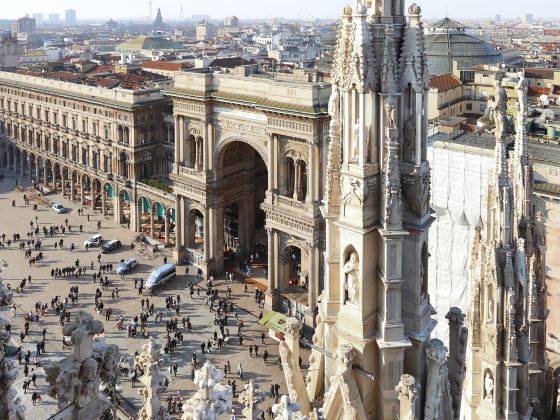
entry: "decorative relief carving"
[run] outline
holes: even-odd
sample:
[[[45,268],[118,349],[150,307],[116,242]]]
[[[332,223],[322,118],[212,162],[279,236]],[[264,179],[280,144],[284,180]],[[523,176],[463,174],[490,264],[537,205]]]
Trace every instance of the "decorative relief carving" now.
[[[228,130],[243,134],[250,134],[260,136],[266,136],[266,131],[264,127],[254,125],[236,121],[225,120],[223,119],[218,119],[216,128],[217,132],[221,133],[223,131]]]
[[[413,176],[405,175],[402,178],[402,187],[403,195],[407,211],[412,215],[419,218],[428,212],[429,208],[430,194],[430,175],[428,174],[421,178]]]
[[[198,105],[190,103],[186,103],[182,102],[174,101],[173,108],[183,110],[200,113],[204,113],[205,111],[205,106],[203,105]]]
[[[269,126],[286,129],[300,132],[311,133],[313,132],[313,124],[300,121],[293,119],[289,119],[269,118],[268,123]]]

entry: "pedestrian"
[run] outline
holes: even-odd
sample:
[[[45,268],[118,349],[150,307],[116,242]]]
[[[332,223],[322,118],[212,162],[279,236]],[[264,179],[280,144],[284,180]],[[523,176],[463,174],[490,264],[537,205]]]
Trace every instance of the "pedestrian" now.
[[[239,379],[242,380],[243,380],[244,373],[243,375],[243,369],[241,363],[239,363],[237,369],[237,374]]]
[[[33,405],[36,405],[36,403],[39,398],[39,396],[37,392],[35,390],[32,395],[32,401]]]
[[[237,418],[236,414],[235,409],[232,409],[231,413],[230,420],[237,420]]]
[[[253,355],[253,346],[251,345],[249,345],[249,350],[250,356],[252,359]]]
[[[265,335],[264,331],[261,331],[261,343],[264,344],[265,344]]]
[[[266,349],[265,350],[263,354],[263,360],[265,364],[268,364],[268,359],[269,355]]]
[[[36,381],[37,377],[35,373],[33,373],[31,377],[31,381],[32,381],[34,387],[36,387]]]
[[[258,357],[258,349],[259,349],[258,345],[255,344],[254,347],[255,356]]]

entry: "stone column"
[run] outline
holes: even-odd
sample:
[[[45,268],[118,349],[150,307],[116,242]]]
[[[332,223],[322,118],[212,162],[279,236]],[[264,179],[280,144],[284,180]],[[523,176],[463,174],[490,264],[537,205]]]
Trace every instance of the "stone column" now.
[[[70,171],[71,181],[70,186],[71,190],[70,197],[73,202],[75,199],[75,181],[74,174],[71,172]]]
[[[464,375],[464,370],[466,350],[467,334],[467,330],[463,326],[465,316],[460,309],[452,306],[446,316],[449,321],[449,354],[447,362],[450,387],[450,392],[452,400],[452,405],[455,419],[459,418],[461,402],[462,387]]]
[[[395,388],[398,394],[398,398],[400,402],[399,418],[402,420],[417,420],[416,411],[416,403],[421,385],[415,383],[415,378],[411,375],[405,374],[401,376],[399,384]]]
[[[40,169],[38,160],[36,160],[35,169],[35,176],[37,183],[39,183],[40,173]]]
[[[105,185],[102,185],[101,191],[102,209],[102,215],[105,216],[107,212],[106,209],[106,194]]]
[[[83,178],[80,178],[80,202],[82,206],[85,204],[85,200],[84,185]]]
[[[265,306],[267,310],[278,310],[281,303],[280,295],[277,287],[278,281],[277,277],[278,273],[277,266],[276,243],[277,236],[275,230],[267,227],[268,253],[268,263],[267,276],[268,288],[265,297]]]
[[[175,221],[175,249],[178,250],[180,249],[183,243],[183,205],[182,207],[183,201],[183,196],[176,196],[175,213],[176,220]]]
[[[21,154],[20,157],[20,174],[22,178],[24,174],[24,161],[23,154]]]
[[[292,198],[296,200],[298,199],[298,193],[300,182],[300,161],[301,160],[298,159],[294,160],[294,189],[293,193]]]
[[[64,176],[64,170],[61,170],[61,189],[62,195],[64,198],[66,191],[66,180]]]
[[[181,144],[180,140],[180,117],[177,115],[175,115],[174,120],[174,137],[175,140],[174,145],[175,143],[174,150],[174,162],[177,166],[178,165],[180,161],[180,148]]]
[[[274,156],[274,140],[275,140],[273,135],[269,135],[267,144],[268,148],[268,190],[272,192],[274,189],[274,179],[276,168]]]
[[[422,114],[423,116],[422,109],[423,96],[422,92],[416,92],[416,110],[415,108],[416,115],[416,145],[415,162],[416,166],[420,165],[422,158],[422,142],[423,136],[422,129],[423,125]]]
[[[204,244],[204,261],[207,262],[210,258],[210,250],[212,245],[209,225],[210,213],[209,209],[207,208],[204,213],[204,233],[203,231],[204,236],[203,238]]]
[[[141,230],[141,212],[140,205],[137,200],[133,203],[135,204],[130,206],[131,212],[131,225],[132,229],[136,232],[140,232]]]
[[[149,218],[150,216],[150,235],[151,237],[155,237],[154,218],[154,209],[152,205],[150,208]]]
[[[93,211],[95,208],[95,203],[96,193],[95,184],[92,180],[90,187],[90,194],[91,198],[90,203],[90,209]]]
[[[167,210],[166,210],[164,214],[164,234],[165,236],[164,241],[165,246],[168,246],[169,244],[169,216]]]
[[[44,162],[43,175],[43,183],[46,188],[47,186],[48,171],[47,167],[46,162]],[[15,162],[13,163],[15,164]],[[14,166],[15,169],[15,165]]]
[[[315,202],[315,145],[312,141],[309,146],[309,165],[307,179],[308,184],[306,202],[311,203]]]
[[[31,181],[32,177],[32,168],[31,159],[29,156],[27,160],[28,164],[28,172],[29,170],[28,176]]]
[[[53,189],[56,193],[56,172],[53,164],[52,173],[52,177]]]
[[[308,311],[313,314],[317,306],[317,298],[319,294],[319,256],[318,247],[314,244],[312,244],[309,249],[310,249],[308,272]],[[313,323],[309,323],[308,325],[313,325]]]

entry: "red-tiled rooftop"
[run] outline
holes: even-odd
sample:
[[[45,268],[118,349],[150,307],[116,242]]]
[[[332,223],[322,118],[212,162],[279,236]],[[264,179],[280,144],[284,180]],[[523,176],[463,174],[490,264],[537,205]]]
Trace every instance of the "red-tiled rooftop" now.
[[[170,71],[180,71],[189,68],[193,67],[193,65],[187,62],[183,62],[167,61],[158,60],[156,61],[146,61],[142,63],[142,68],[147,69],[152,69]]]
[[[554,77],[554,70],[535,68],[526,68],[525,67],[524,72],[526,78],[548,79],[553,79]]]
[[[430,80],[430,87],[436,89],[440,92],[444,92],[450,90],[460,87],[462,83],[458,78],[451,74],[446,74],[438,76],[433,76]]]

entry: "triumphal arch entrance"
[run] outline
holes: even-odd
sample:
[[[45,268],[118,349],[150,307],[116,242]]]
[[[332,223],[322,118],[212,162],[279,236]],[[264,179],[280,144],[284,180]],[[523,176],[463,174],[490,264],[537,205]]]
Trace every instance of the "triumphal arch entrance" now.
[[[321,260],[324,247],[324,226],[321,205],[324,189],[322,182],[328,137],[328,102],[331,86],[306,75],[259,74],[256,66],[243,66],[229,72],[185,72],[177,75],[174,87],[165,92],[173,99],[176,146],[172,177],[176,199],[176,241],[175,256],[178,263],[190,262],[206,273],[236,270],[241,274],[264,279],[267,306],[297,315],[311,314],[316,307],[321,278]],[[249,268],[243,264],[252,261]]]

